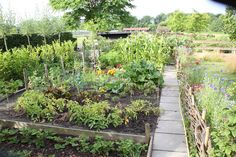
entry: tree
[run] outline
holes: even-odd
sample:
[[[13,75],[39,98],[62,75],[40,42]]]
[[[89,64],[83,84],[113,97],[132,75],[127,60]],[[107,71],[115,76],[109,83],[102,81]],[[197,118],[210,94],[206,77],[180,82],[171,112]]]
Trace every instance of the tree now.
[[[154,18],[154,23],[158,25],[159,24],[162,22],[164,22],[167,18],[168,16],[166,14],[162,13],[158,15]]]
[[[146,16],[142,17],[138,22],[138,25],[141,27],[146,27],[152,24],[153,24],[153,18],[150,16]]]
[[[29,20],[25,20],[20,23],[20,33],[21,33],[27,37],[28,43],[30,45],[31,45],[30,38],[31,35],[35,33],[36,33],[37,29],[36,28],[36,24],[35,20],[31,19],[27,19]]]
[[[207,14],[202,14],[195,11],[195,12],[191,14],[192,15],[188,17],[187,26],[187,30],[191,32],[200,32],[206,30],[206,28],[207,28],[209,24],[210,16]]]
[[[11,12],[13,11],[10,11],[5,14],[3,14],[3,13],[0,8],[0,36],[4,39],[4,43],[6,51],[8,51],[7,40],[7,36],[15,32],[15,28],[16,28],[14,24],[15,24],[15,17],[13,13]]]
[[[109,24],[110,27],[118,25],[121,23],[125,24],[127,21],[127,17],[131,16],[130,15],[130,14],[126,9],[135,7],[131,4],[131,0],[79,0],[72,0],[68,1],[62,0],[50,0],[50,3],[53,8],[57,10],[65,11],[66,12],[64,16],[71,28],[78,28],[78,27],[80,23],[80,17],[85,17],[85,22],[93,22],[99,24],[100,21],[104,21],[105,20],[107,24]]]
[[[45,15],[42,19],[36,22],[37,29],[37,33],[41,34],[43,36],[44,40],[44,44],[48,44],[47,43],[46,37],[52,34],[53,34],[53,24],[51,18]]]
[[[186,30],[187,15],[179,11],[174,11],[176,12],[171,13],[169,17],[167,19],[167,26],[173,31],[178,32],[178,31],[182,32]]]
[[[230,39],[232,40],[236,40],[236,9],[232,7],[227,7],[226,10],[226,14],[223,18],[224,26],[224,32],[230,35]]]
[[[65,31],[65,23],[63,19],[58,17],[53,17],[52,20],[53,28],[54,30],[52,31],[56,34],[58,34],[58,39],[60,43],[61,40],[61,33]]]
[[[220,16],[216,16],[211,18],[211,20],[209,24],[209,28],[208,29],[213,32],[223,32],[224,28],[223,17],[222,15]]]

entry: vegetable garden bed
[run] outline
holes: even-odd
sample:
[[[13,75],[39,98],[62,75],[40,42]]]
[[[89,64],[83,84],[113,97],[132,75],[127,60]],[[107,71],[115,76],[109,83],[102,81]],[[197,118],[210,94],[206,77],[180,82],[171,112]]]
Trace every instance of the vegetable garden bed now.
[[[61,156],[65,157],[69,156],[84,157],[102,157],[100,156],[108,157],[127,156],[134,157],[138,156],[143,157],[151,157],[152,138],[148,144],[135,143],[131,140],[127,139],[123,140],[107,140],[99,136],[94,137],[90,138],[83,134],[79,134],[79,136],[71,136],[59,134],[55,134],[52,130],[41,130],[29,128],[13,129],[5,128],[0,131],[0,144],[4,142],[4,145],[0,145],[0,155],[5,155],[7,154],[13,156],[13,155],[18,156],[30,157],[43,156],[47,157],[52,156],[57,157]]]
[[[31,117],[24,112],[21,107],[17,112],[16,110],[17,106],[19,107],[27,101],[33,102],[36,98],[36,101],[42,101],[38,97],[40,93],[32,91],[27,91],[18,101],[16,105],[11,108],[5,110],[1,112],[0,117],[1,118],[26,122],[33,122],[46,123],[51,125],[71,128],[96,130],[111,131],[136,134],[145,135],[145,124],[149,122],[152,132],[155,128],[159,112],[158,106],[159,102],[159,89],[157,92],[145,97],[143,94],[139,93],[134,94],[132,97],[127,95],[121,98],[117,98],[115,101],[110,98],[111,97],[105,98],[104,93],[103,94],[92,91],[93,95],[87,91],[81,92],[79,96],[73,98],[77,99],[76,101],[72,101],[71,98],[66,99],[58,98],[56,100],[45,97],[49,101],[54,101],[53,104],[56,105],[62,105],[61,112],[55,114],[50,116],[50,120],[43,117],[37,117],[41,115],[36,113],[33,109],[29,108],[30,110]],[[79,110],[84,108],[84,112],[88,110],[97,110],[96,106],[100,107],[104,105],[103,111],[106,113],[100,112],[105,115],[97,118],[104,118],[99,121],[99,119],[90,119],[91,122],[86,123],[77,122],[77,117],[88,113],[79,113],[76,116],[76,110],[79,105]],[[80,106],[77,102],[81,104],[86,102],[82,102],[81,96],[84,97],[86,92],[87,96],[92,100],[91,107],[95,109],[88,108],[86,104]],[[110,123],[103,124],[105,123],[102,121],[110,121]],[[91,111],[92,114],[97,114],[96,111]],[[68,107],[65,105],[70,105],[73,107]],[[89,117],[84,117],[84,119],[89,119]],[[94,115],[88,115],[90,118]],[[119,111],[116,115],[115,111]],[[34,94],[32,98],[32,93]],[[75,115],[72,114],[75,113]],[[111,117],[114,116],[114,118]]]

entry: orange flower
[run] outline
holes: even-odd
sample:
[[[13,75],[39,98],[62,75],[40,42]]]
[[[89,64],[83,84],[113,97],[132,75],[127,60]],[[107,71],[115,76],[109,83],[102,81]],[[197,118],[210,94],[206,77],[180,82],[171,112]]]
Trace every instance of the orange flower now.
[[[116,73],[116,69],[112,69],[108,70],[107,74],[114,75]]]

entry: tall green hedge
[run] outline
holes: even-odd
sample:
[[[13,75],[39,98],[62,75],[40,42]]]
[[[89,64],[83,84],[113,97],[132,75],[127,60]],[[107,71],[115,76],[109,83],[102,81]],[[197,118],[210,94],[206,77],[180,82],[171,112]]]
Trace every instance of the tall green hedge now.
[[[12,35],[7,37],[7,42],[9,50],[10,49],[17,47],[25,46],[28,45],[27,37],[23,35],[19,34],[14,34]],[[34,34],[30,37],[31,45],[34,46],[40,46],[44,44],[42,35]],[[71,41],[75,41],[76,39],[72,37],[72,33],[70,32],[65,32],[61,34],[61,42],[71,40]],[[57,35],[52,35],[47,37],[47,44],[51,44],[53,41],[58,40],[58,35],[56,34]],[[0,38],[0,50],[5,51],[5,48],[3,38]]]

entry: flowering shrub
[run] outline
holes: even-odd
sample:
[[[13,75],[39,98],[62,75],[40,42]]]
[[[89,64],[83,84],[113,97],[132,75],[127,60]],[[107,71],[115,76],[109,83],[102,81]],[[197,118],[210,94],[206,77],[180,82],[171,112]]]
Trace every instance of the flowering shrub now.
[[[211,156],[231,157],[236,155],[236,141],[235,143],[236,135],[236,107],[235,102],[230,99],[230,95],[227,92],[227,87],[231,84],[223,78],[221,78],[217,73],[212,76],[205,76],[203,83],[204,83],[204,87],[197,95],[198,104],[201,109],[207,109],[207,116],[206,116],[208,124],[210,124],[211,130],[211,135],[213,146],[213,148],[211,152]]]
[[[187,68],[186,67],[185,72],[187,73],[188,79],[187,77],[189,84],[194,85],[202,84],[202,83],[204,76],[204,68],[199,66],[195,66]]]

